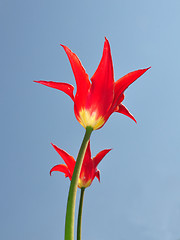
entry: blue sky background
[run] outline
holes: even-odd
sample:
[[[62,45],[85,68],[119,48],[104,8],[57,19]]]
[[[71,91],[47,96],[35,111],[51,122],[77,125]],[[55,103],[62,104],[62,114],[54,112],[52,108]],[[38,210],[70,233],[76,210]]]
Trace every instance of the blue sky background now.
[[[83,215],[82,240],[104,240],[115,239],[128,240],[132,239],[141,240],[180,240],[180,126],[179,95],[180,83],[179,73],[180,61],[180,33],[179,29],[180,19],[180,0],[165,1],[128,0],[96,1],[64,1],[58,0],[46,1],[38,0],[24,1],[0,0],[0,22],[1,26],[0,51],[0,69],[1,141],[0,209],[0,238],[4,240],[40,240],[60,240],[64,238],[64,221],[69,182],[61,173],[54,173],[51,178],[48,171],[55,165],[63,162],[50,144],[52,142],[76,157],[84,132],[83,127],[76,121],[73,110],[73,104],[70,98],[63,93],[59,91],[33,83],[33,80],[50,80],[66,82],[75,85],[75,81],[67,58],[59,43],[65,44],[77,54],[91,77],[98,66],[102,53],[105,36],[110,40],[116,80],[127,73],[137,69],[152,66],[150,70],[133,84],[126,92],[125,104],[138,121],[137,125],[130,119],[120,114],[113,114],[104,127],[100,130],[93,132],[91,144],[93,156],[105,148],[114,148],[99,165],[101,172],[101,184],[96,179],[90,188],[86,189]]]

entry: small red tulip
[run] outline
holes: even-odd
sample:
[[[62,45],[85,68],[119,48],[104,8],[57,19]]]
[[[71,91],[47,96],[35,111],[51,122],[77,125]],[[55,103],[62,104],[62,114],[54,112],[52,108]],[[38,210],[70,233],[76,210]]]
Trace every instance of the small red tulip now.
[[[111,149],[106,149],[100,152],[93,158],[91,158],[90,143],[89,141],[87,148],[83,161],[83,162],[79,178],[78,187],[81,188],[86,188],[90,186],[95,177],[100,181],[100,172],[97,168],[97,167],[100,162]],[[52,145],[54,148],[62,158],[64,160],[65,164],[62,164],[54,166],[50,171],[50,176],[53,171],[57,171],[62,172],[65,174],[65,177],[69,177],[70,181],[72,178],[72,177],[74,170],[75,164],[76,162],[73,157],[63,150],[52,144]]]

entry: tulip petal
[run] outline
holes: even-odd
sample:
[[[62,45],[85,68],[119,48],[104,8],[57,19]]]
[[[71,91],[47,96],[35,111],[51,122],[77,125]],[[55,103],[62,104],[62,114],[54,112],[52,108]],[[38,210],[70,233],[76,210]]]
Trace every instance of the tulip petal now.
[[[100,183],[100,170],[97,170],[95,174],[95,176],[98,180]]]
[[[92,83],[90,90],[89,99],[88,97],[86,108],[90,109],[91,113],[95,112],[100,116],[104,116],[110,107],[112,103],[113,99],[114,79],[113,66],[110,47],[108,40],[105,37],[105,41],[103,50],[103,54],[99,65],[96,71],[92,77],[91,79]]]
[[[65,174],[65,177],[69,177],[71,181],[72,176],[70,174],[67,166],[63,164],[59,164],[61,165],[57,165],[53,167],[50,171],[50,176],[53,171],[57,171],[61,172]]]
[[[94,164],[95,168],[97,167],[100,162],[105,156],[108,152],[112,150],[113,149],[107,149],[103,150],[96,155],[93,159]]]
[[[120,104],[117,108],[115,112],[118,112],[123,114],[127,116],[133,120],[137,123],[136,119],[134,117],[129,111],[123,104]]]
[[[68,154],[68,153],[63,150],[59,148],[55,145],[51,143],[54,148],[62,158],[66,164],[69,170],[71,175],[72,175],[74,170],[75,164],[76,163],[73,157]]]
[[[149,68],[137,70],[129,73],[124,76],[117,81],[115,83],[115,95],[119,95],[123,93],[128,87],[131,84],[142,75],[147,71],[150,67]]]
[[[75,98],[75,113],[77,118],[79,117],[77,116],[79,111],[82,107],[83,106],[85,106],[86,99],[88,91],[90,87],[90,83],[88,75],[85,70],[76,54],[72,52],[69,48],[63,45],[61,45],[64,49],[67,55],[71,65],[73,71],[77,86],[77,90]]]
[[[91,163],[91,153],[90,146],[90,142],[89,140],[88,145],[84,156],[83,165],[89,164],[90,161]],[[83,169],[83,166],[82,167]]]
[[[67,94],[69,96],[70,96],[73,101],[74,101],[74,96],[73,94],[74,86],[70,85],[70,84],[58,82],[48,81],[34,81],[34,82],[42,84],[46,86],[60,90]]]

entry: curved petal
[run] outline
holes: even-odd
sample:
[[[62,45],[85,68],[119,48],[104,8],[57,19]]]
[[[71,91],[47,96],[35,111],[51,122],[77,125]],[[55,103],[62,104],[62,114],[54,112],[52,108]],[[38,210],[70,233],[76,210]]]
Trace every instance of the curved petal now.
[[[104,116],[110,107],[112,103],[113,99],[114,83],[114,79],[113,66],[111,54],[110,45],[107,39],[105,38],[103,53],[100,63],[96,71],[92,77],[91,79],[92,83],[90,90],[89,96],[87,102],[86,109],[89,109],[91,113],[96,112],[97,116],[97,117],[102,116]]]
[[[75,165],[75,161],[73,157],[68,154],[68,153],[63,150],[59,148],[55,145],[51,143],[54,148],[62,158],[66,164],[69,170],[71,175],[73,174],[74,169]]]
[[[98,180],[100,183],[100,170],[97,170],[95,174],[95,176]]]
[[[149,69],[151,68],[149,67],[150,68],[142,69],[135,71],[129,73],[124,76],[117,81],[115,83],[115,96],[118,95],[122,94],[128,87],[131,84],[142,75]]]
[[[136,119],[134,117],[129,111],[123,104],[120,104],[115,111],[123,114],[127,116],[133,120],[136,122],[134,123],[137,123]]]
[[[65,174],[65,177],[69,177],[71,181],[72,176],[70,174],[67,166],[63,164],[59,164],[61,165],[57,165],[53,167],[50,171],[50,176],[53,171],[57,171],[61,172]]]
[[[67,94],[69,96],[70,96],[73,101],[74,101],[74,96],[73,94],[74,86],[71,85],[67,83],[56,82],[50,81],[34,81],[34,82],[42,84],[46,86],[60,90]]]
[[[103,150],[96,155],[93,159],[94,165],[96,169],[97,166],[100,162],[105,156],[108,152],[112,150],[113,149],[106,149],[104,150]]]
[[[77,115],[79,110],[80,112],[81,107],[85,105],[87,94],[90,87],[90,83],[88,75],[85,70],[76,54],[72,52],[69,48],[63,45],[61,45],[64,49],[67,55],[71,65],[73,71],[77,86],[77,91],[75,97],[75,111],[77,111]]]
[[[87,163],[91,162],[91,153],[90,146],[90,142],[89,140],[88,145],[84,156],[83,163],[84,164],[89,164]],[[82,168],[83,168],[83,167],[82,166]]]
[[[91,158],[90,141],[89,141],[84,157],[81,169],[80,175],[81,183],[82,181],[83,185],[86,185],[86,183],[89,183],[93,181],[93,177],[95,176],[94,173],[95,175],[95,170],[93,162]]]

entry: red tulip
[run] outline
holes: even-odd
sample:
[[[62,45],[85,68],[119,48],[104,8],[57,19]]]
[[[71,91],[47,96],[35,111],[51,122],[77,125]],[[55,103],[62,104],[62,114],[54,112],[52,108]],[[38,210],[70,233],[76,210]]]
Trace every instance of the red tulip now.
[[[124,99],[124,92],[128,87],[132,83],[149,69],[149,68],[139,70],[129,73],[118,80],[119,81],[114,82],[114,77],[113,66],[110,47],[108,40],[105,37],[105,40],[102,58],[98,67],[96,71],[92,77],[90,82],[88,75],[85,70],[76,54],[71,51],[67,46],[61,45],[64,49],[69,59],[75,78],[77,86],[75,97],[73,93],[74,88],[71,84],[57,82],[47,81],[35,81],[35,82],[57,89],[62,91],[69,95],[74,102],[74,109],[75,115],[77,119],[82,125],[84,127],[91,126],[94,130],[101,128],[105,123],[113,112],[118,112],[123,114],[127,116],[136,121],[132,114],[128,110],[122,103]]]
[[[78,185],[79,188],[85,188],[91,185],[91,184],[95,177],[100,181],[100,172],[97,168],[97,167],[100,162],[104,157],[111,149],[106,149],[100,152],[93,158],[91,158],[90,143],[89,141],[87,148],[83,161],[83,162],[79,178]],[[63,159],[65,163],[66,164],[62,164],[54,166],[50,171],[50,176],[53,171],[57,171],[62,172],[65,174],[65,177],[69,177],[70,181],[72,178],[72,177],[74,170],[75,164],[76,162],[73,157],[63,150],[52,144],[52,145],[54,148]]]

